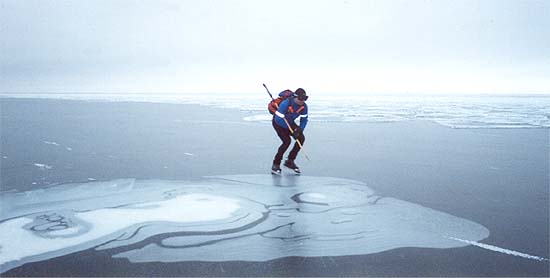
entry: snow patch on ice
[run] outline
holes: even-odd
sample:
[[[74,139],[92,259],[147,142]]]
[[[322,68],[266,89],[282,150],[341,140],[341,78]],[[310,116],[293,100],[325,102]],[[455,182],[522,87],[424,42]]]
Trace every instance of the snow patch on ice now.
[[[61,145],[55,142],[48,141],[44,141],[44,143],[50,145],[59,146]]]
[[[38,222],[38,219],[44,219],[43,214],[39,214],[34,218],[28,216],[20,217],[0,223],[0,235],[14,235],[9,238],[3,237],[1,241],[0,265],[25,258],[33,255],[51,252],[88,243],[122,230],[133,225],[148,222],[172,222],[176,223],[203,222],[227,218],[239,208],[238,200],[219,196],[203,194],[188,194],[161,201],[144,203],[139,206],[132,206],[128,205],[116,208],[105,208],[71,214],[60,214],[59,218],[48,220],[55,226],[59,225],[60,220],[67,219],[63,222],[73,222],[77,227],[66,227],[62,229],[47,229],[39,234],[36,227],[46,225],[42,222]],[[89,231],[81,233],[86,225],[90,225]],[[23,241],[25,247],[21,248]]]
[[[304,193],[302,196],[303,199],[320,200],[326,200],[327,198],[326,196],[320,193],[316,193],[315,192],[311,193]]]
[[[273,117],[272,115],[265,113],[267,114],[263,114],[257,115],[247,116],[243,118],[244,121],[253,122],[271,122],[271,121]]]
[[[273,177],[269,175],[233,175],[209,177],[196,181],[138,180],[131,179],[58,185],[28,192],[5,192],[0,194],[3,209],[0,221],[0,234],[10,236],[0,238],[0,268],[7,270],[29,262],[43,260],[91,248],[111,250],[115,257],[137,262],[222,261],[232,260],[251,261],[264,261],[291,256],[339,256],[369,254],[402,247],[451,248],[476,244],[489,235],[489,231],[480,224],[415,204],[389,197],[381,197],[363,183],[353,180],[323,177],[293,176]]]
[[[42,170],[49,170],[53,168],[52,166],[46,164],[36,163],[34,165]]]
[[[549,259],[537,256],[527,254],[516,251],[503,248],[491,245],[478,242],[469,240],[466,240],[458,238],[452,237],[448,237],[451,239],[462,242],[488,250],[499,252],[505,254],[516,256],[539,261],[549,261]]]

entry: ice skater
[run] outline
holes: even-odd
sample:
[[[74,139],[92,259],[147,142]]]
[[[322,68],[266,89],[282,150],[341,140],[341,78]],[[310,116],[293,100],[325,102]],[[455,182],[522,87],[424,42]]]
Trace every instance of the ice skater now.
[[[281,170],[280,165],[284,154],[291,144],[291,135],[296,141],[287,158],[284,163],[285,166],[291,169],[296,173],[300,173],[300,169],[294,162],[300,150],[303,146],[305,140],[304,131],[308,122],[308,107],[305,102],[308,98],[304,89],[299,88],[293,93],[288,90],[282,92],[280,95],[288,94],[289,96],[278,104],[277,110],[274,113],[272,121],[272,125],[282,142],[278,149],[273,161],[272,168],[272,173],[277,175],[281,174]],[[300,118],[299,125],[295,123],[296,118]]]

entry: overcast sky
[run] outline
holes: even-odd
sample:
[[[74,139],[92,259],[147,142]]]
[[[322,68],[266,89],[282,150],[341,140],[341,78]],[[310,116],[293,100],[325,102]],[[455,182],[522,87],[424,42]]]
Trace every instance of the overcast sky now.
[[[262,83],[268,84],[274,90],[303,87],[310,93],[354,93],[377,94],[422,93],[436,94],[477,93],[491,94],[550,93],[550,1],[504,0],[371,1],[365,0],[322,1],[200,0],[180,1],[112,0],[0,0],[0,92],[98,92],[105,93],[172,92],[201,93],[205,92],[252,93],[263,90]]]

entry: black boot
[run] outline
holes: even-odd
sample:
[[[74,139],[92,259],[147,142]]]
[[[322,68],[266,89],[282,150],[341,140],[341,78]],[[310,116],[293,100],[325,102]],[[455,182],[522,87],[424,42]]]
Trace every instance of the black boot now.
[[[293,170],[294,172],[299,173],[300,173],[300,169],[299,168],[294,162],[294,160],[291,160],[289,159],[284,162],[284,166]]]
[[[281,175],[281,171],[280,164],[273,163],[271,170],[271,173],[277,175]]]

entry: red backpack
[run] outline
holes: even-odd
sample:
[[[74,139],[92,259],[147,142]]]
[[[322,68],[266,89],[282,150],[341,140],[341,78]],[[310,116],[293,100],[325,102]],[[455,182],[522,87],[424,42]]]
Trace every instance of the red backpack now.
[[[269,102],[268,106],[268,110],[273,116],[278,109],[279,104],[283,101],[289,97],[293,96],[294,94],[295,93],[288,89],[279,93],[279,97]]]

